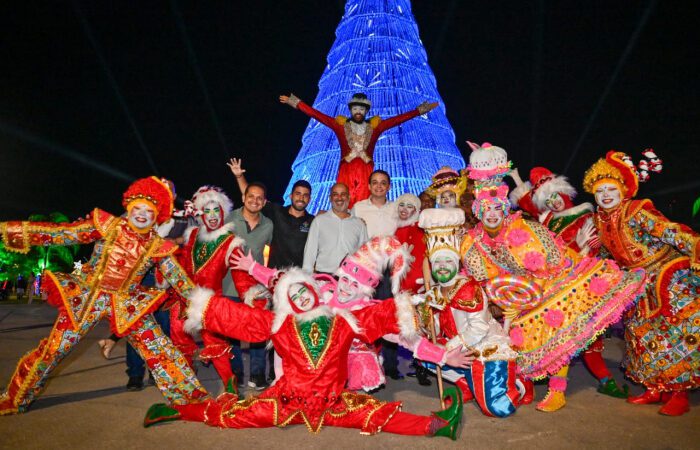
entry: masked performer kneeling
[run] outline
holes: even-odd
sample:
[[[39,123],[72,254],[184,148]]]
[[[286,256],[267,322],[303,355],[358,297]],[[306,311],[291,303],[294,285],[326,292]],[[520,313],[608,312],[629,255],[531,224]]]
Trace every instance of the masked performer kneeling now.
[[[393,299],[354,312],[319,306],[319,286],[313,277],[300,269],[292,268],[285,272],[276,272],[256,264],[251,270],[257,280],[267,279],[266,284],[273,290],[274,310],[270,311],[231,302],[224,297],[212,296],[212,291],[203,290],[193,296],[188,311],[187,327],[192,331],[202,328],[237,339],[253,342],[262,342],[270,339],[282,360],[283,373],[274,385],[255,397],[240,399],[236,394],[226,393],[201,405],[167,407],[163,404],[153,405],[145,417],[144,426],[162,421],[179,419],[204,422],[212,426],[231,428],[245,428],[284,427],[291,424],[304,424],[312,432],[319,432],[323,425],[357,428],[364,434],[375,434],[382,431],[410,435],[440,435],[455,438],[461,416],[462,404],[460,392],[454,389],[445,392],[451,406],[430,416],[422,416],[401,412],[401,402],[385,402],[365,394],[359,394],[343,389],[347,379],[348,352],[355,337],[367,342],[374,342],[385,334],[396,333],[409,342],[421,341],[415,325],[415,311],[409,295],[402,294]],[[467,367],[471,359],[467,353],[459,353],[453,362],[462,367]],[[255,271],[268,272],[261,275]]]

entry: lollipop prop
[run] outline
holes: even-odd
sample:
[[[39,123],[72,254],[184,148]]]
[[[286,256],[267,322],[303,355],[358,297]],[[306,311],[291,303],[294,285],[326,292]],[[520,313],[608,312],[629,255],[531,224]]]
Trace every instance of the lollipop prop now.
[[[511,321],[522,311],[531,309],[537,306],[542,300],[542,289],[536,284],[524,277],[513,275],[502,275],[494,278],[485,284],[484,290],[490,301],[503,309],[505,318],[504,329],[508,331]]]

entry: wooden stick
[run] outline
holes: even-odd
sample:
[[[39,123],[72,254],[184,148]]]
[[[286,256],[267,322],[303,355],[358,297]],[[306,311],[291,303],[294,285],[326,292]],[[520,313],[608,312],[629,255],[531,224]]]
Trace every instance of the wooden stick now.
[[[441,409],[445,410],[445,405],[443,397],[444,388],[443,383],[441,368],[439,364],[436,364],[436,372],[438,388],[441,407]],[[434,315],[432,311],[430,311],[430,325],[431,339],[433,344],[437,344],[436,335],[436,328],[434,319]]]

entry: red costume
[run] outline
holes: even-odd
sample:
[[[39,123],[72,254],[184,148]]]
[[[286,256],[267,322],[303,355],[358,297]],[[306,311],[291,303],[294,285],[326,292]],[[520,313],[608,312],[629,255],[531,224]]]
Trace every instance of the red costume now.
[[[292,95],[289,99],[289,104],[328,127],[334,132],[340,145],[341,155],[337,178],[337,182],[347,185],[350,192],[350,208],[358,201],[363,200],[369,197],[369,189],[368,184],[369,178],[374,169],[373,155],[376,143],[381,133],[423,113],[419,108],[384,120],[377,116],[372,117],[366,124],[363,134],[356,134],[352,128],[353,121],[344,116],[331,117],[315,109]]]
[[[410,247],[413,258],[410,269],[401,283],[401,291],[409,291],[415,293],[423,287],[423,264],[426,252],[426,247],[424,238],[426,233],[420,228],[418,228],[417,221],[409,225],[398,227],[394,235],[398,241]]]
[[[274,385],[255,397],[240,399],[237,395],[228,393],[198,406],[170,409],[156,404],[150,409],[145,421],[146,426],[170,418],[204,422],[212,426],[231,428],[245,428],[284,427],[291,424],[304,424],[312,432],[319,432],[323,425],[357,428],[364,434],[373,434],[383,431],[413,435],[454,434],[461,412],[461,396],[453,390],[450,418],[442,419],[439,412],[434,416],[421,416],[400,412],[401,403],[380,401],[369,395],[355,393],[344,389],[347,378],[347,355],[353,340],[357,338],[365,342],[373,342],[386,334],[399,333],[407,340],[418,339],[410,296],[405,295],[353,312],[318,305],[319,288],[313,278],[300,270],[292,268],[287,273],[279,273],[274,280],[274,312],[232,302],[209,291],[202,291],[194,296],[188,311],[188,327],[200,327],[237,339],[253,342],[263,342],[270,339],[282,360],[283,372]],[[315,300],[310,310],[300,311],[289,296],[290,287],[303,285],[313,293]]]

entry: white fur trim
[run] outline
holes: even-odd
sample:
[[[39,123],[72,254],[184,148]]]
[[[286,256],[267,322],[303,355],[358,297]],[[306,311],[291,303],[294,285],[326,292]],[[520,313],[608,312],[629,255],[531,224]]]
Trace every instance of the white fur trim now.
[[[274,287],[273,298],[273,310],[275,314],[272,327],[272,333],[277,332],[288,315],[295,315],[288,298],[288,291],[291,285],[295,283],[305,283],[311,286],[318,296],[320,291],[318,284],[312,275],[300,268],[296,267],[291,267],[281,272],[285,272]],[[303,314],[296,316],[299,317],[303,316]],[[320,308],[315,308],[312,312]]]
[[[293,315],[298,322],[306,322],[321,317],[333,317],[333,311],[327,306],[320,306],[307,312],[299,314],[296,314],[289,308],[292,312],[288,314],[279,314],[275,313],[275,317],[273,321],[271,333],[276,333],[280,328],[289,315]]]
[[[235,236],[233,240],[231,242],[228,249],[227,248],[225,259],[226,257],[226,263],[228,266],[228,262],[232,253],[238,248],[239,248],[243,249],[245,245],[245,240],[239,236]]]
[[[395,271],[391,273],[392,290],[392,294],[395,295],[399,293],[401,283],[408,273],[414,258],[411,254],[410,250],[406,244],[403,244],[398,250],[389,256],[389,265],[392,269],[395,261],[398,256],[403,256],[404,264]]]
[[[229,234],[233,233],[234,229],[234,223],[226,223],[221,227],[211,232],[207,230],[206,226],[202,225],[198,226],[199,230],[196,239],[200,242],[211,242],[216,240],[225,234]]]
[[[212,190],[213,186],[201,186],[193,196],[192,201],[196,209],[201,211],[205,205],[211,201],[219,204],[223,211],[224,220],[229,215],[233,208],[233,203],[229,197],[222,191]]]
[[[203,325],[202,321],[210,300],[214,294],[213,290],[197,286],[192,291],[188,296],[187,319],[185,320],[184,327],[185,331],[190,334],[194,334],[202,329]]]
[[[592,204],[587,202],[581,204],[565,210],[558,212],[553,212],[553,217],[557,218],[562,217],[573,215],[577,215],[581,214],[585,212],[589,212],[594,213],[594,208]]]
[[[160,237],[164,238],[167,237],[170,232],[174,226],[175,222],[172,218],[171,219],[157,227],[157,233]]]
[[[266,287],[261,284],[256,284],[247,291],[244,296],[244,303],[252,307],[254,300],[259,299],[264,299],[268,300],[268,301],[272,299],[272,295]]]
[[[513,189],[509,195],[510,202],[513,207],[518,207],[519,200],[523,198],[532,188],[531,183],[528,181]]]
[[[397,229],[412,225],[417,224],[419,215],[419,213],[416,213],[410,217],[406,220],[397,219]]]
[[[454,227],[462,225],[465,221],[465,211],[459,208],[430,208],[421,212],[419,218],[419,227],[423,229],[439,227]]]
[[[187,227],[183,234],[183,238],[185,243],[188,243],[190,239],[192,233],[200,227],[196,225],[192,225],[192,226]]]
[[[363,331],[358,322],[356,317],[349,310],[343,309],[333,308],[332,312],[334,315],[342,317],[356,334],[361,334]]]
[[[406,341],[410,345],[414,345],[421,337],[416,326],[415,315],[415,311],[412,300],[411,294],[407,292],[402,292],[397,295],[394,298],[396,309],[396,318],[400,333],[400,337]]]
[[[577,193],[574,187],[569,183],[567,177],[559,175],[544,183],[535,190],[532,195],[532,201],[539,210],[544,210],[546,207],[545,202],[555,193],[564,194],[573,199]]]

